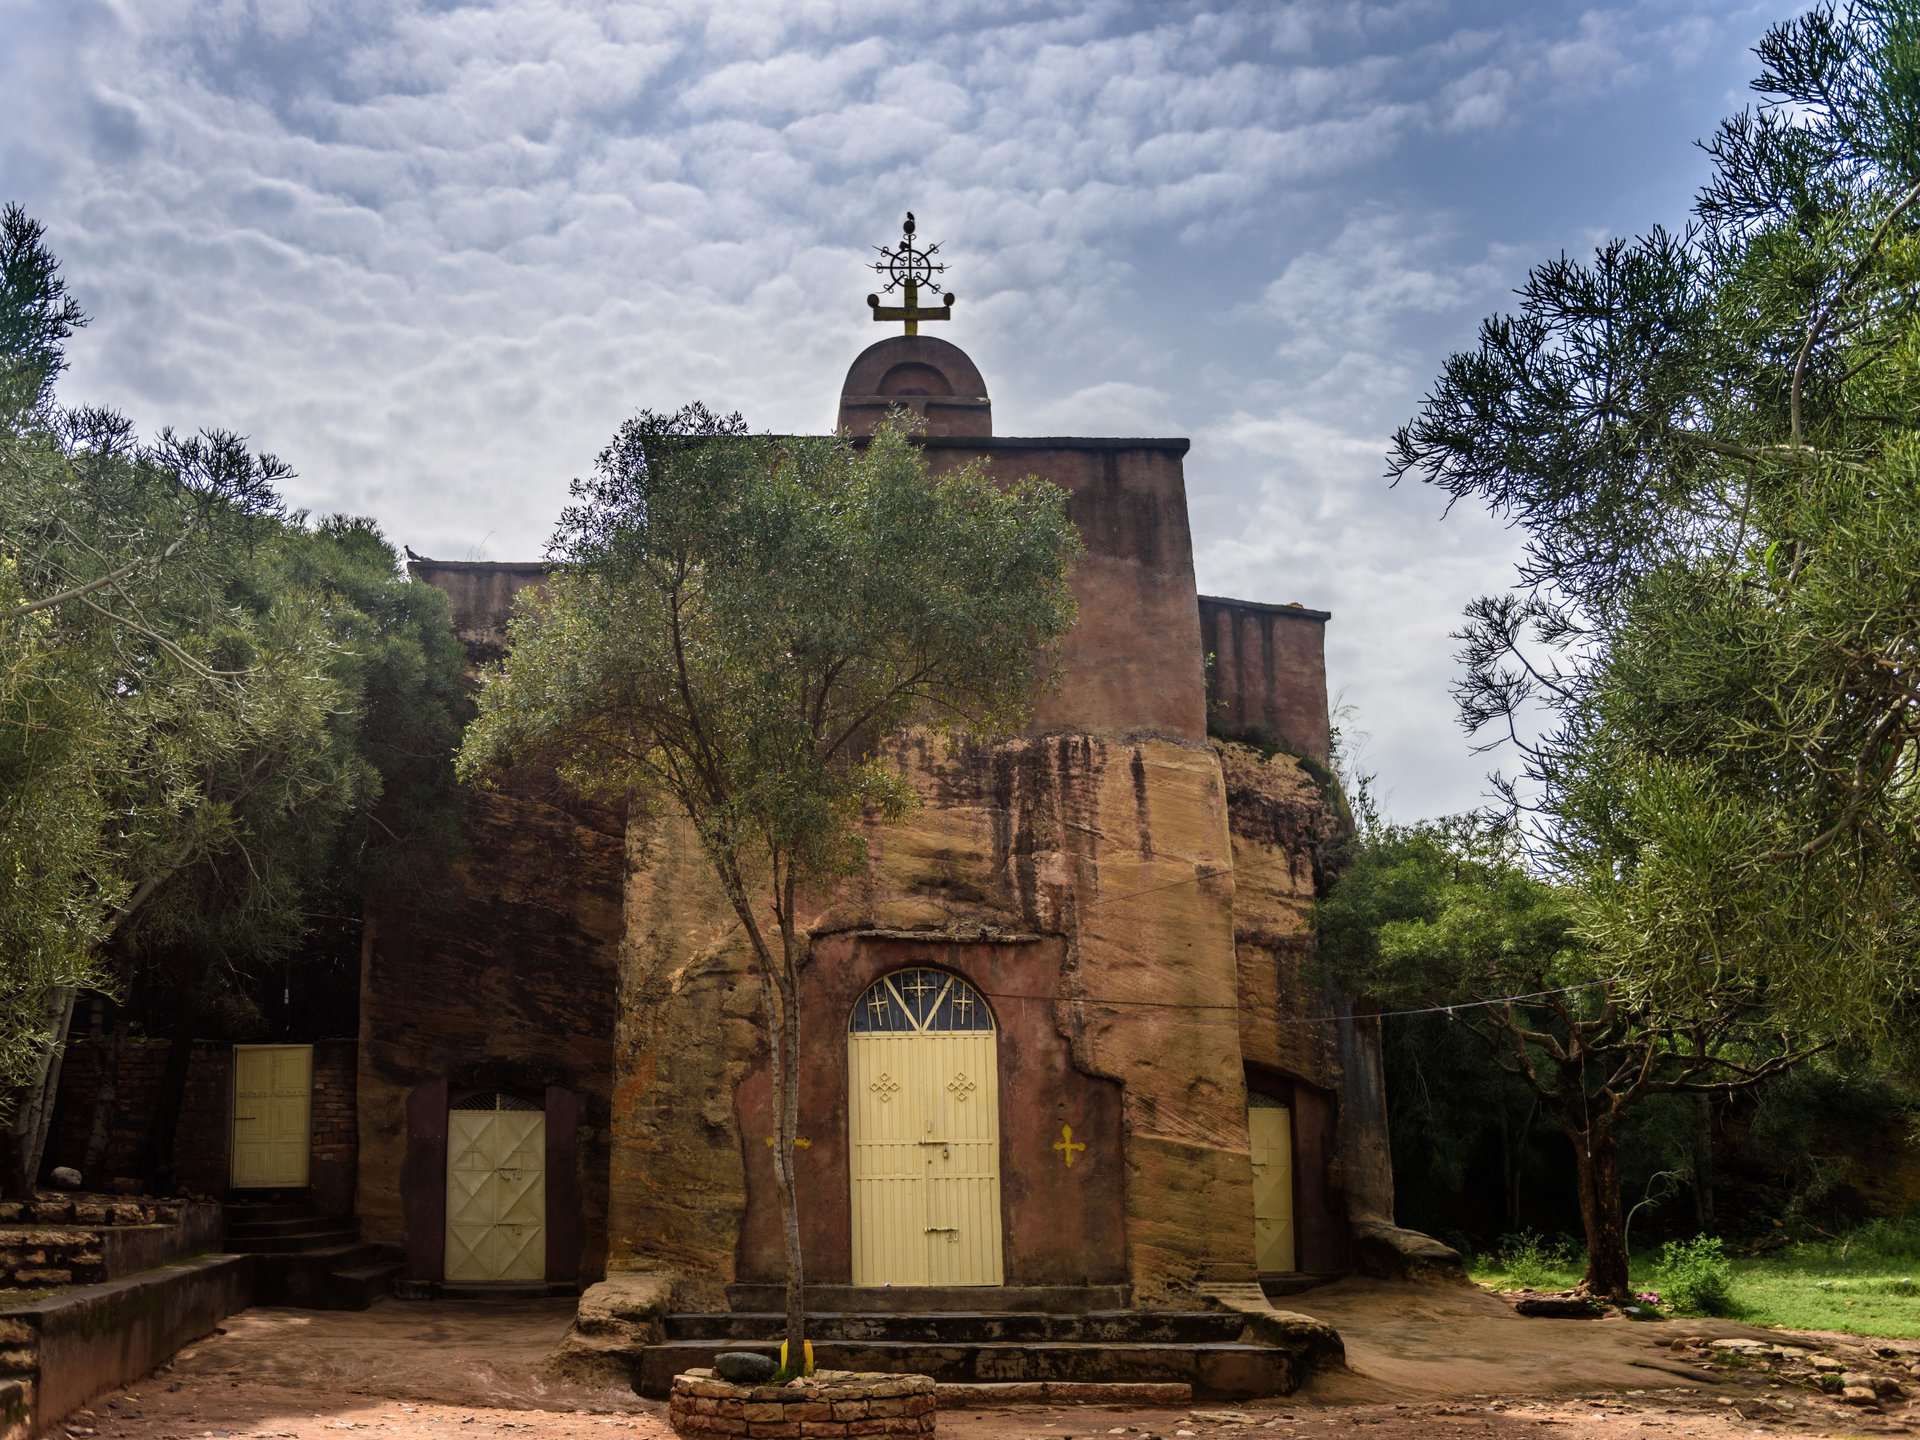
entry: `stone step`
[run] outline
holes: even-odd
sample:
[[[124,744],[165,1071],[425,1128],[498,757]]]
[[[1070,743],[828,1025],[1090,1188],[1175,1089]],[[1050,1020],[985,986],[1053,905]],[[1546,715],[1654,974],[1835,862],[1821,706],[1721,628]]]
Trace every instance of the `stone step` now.
[[[395,1277],[404,1269],[399,1261],[380,1259],[369,1263],[353,1265],[333,1270],[330,1277],[330,1297],[333,1302],[328,1308],[355,1311],[367,1309],[373,1301],[389,1294]]]
[[[305,1253],[331,1248],[356,1241],[358,1237],[357,1224],[333,1219],[315,1222],[300,1229],[265,1235],[234,1235],[230,1231],[225,1245],[229,1252],[268,1255]]]
[[[342,1308],[335,1292],[334,1273],[372,1265],[380,1261],[380,1249],[376,1245],[354,1241],[311,1251],[255,1254],[255,1305],[312,1309]]]
[[[234,1217],[230,1211],[227,1218],[227,1233],[229,1237],[263,1237],[289,1233],[323,1224],[339,1224],[339,1217],[324,1216],[315,1211],[308,1210],[299,1213],[279,1215]]]
[[[814,1284],[805,1288],[806,1309],[823,1313],[1008,1312],[1080,1313],[1127,1309],[1131,1299],[1130,1287],[1124,1285],[960,1287],[931,1286],[865,1287]],[[785,1312],[786,1298],[784,1284],[733,1284],[725,1287],[731,1310],[754,1313]]]
[[[237,1201],[224,1203],[223,1208],[228,1224],[310,1216],[316,1213],[310,1201]]]
[[[877,1340],[938,1344],[1093,1342],[1098,1343],[1199,1343],[1241,1340],[1245,1319],[1232,1311],[1167,1311],[1115,1310],[1057,1314],[1026,1312],[973,1311],[949,1313],[819,1313],[808,1315],[807,1331],[814,1340],[856,1341]],[[677,1313],[663,1317],[667,1339],[705,1340],[778,1341],[785,1331],[784,1313],[739,1311],[717,1314]]]
[[[1241,1400],[1290,1393],[1300,1379],[1289,1351],[1257,1343],[1211,1342],[1192,1344],[1070,1342],[1021,1343],[1003,1342],[946,1345],[915,1342],[818,1340],[813,1347],[818,1368],[931,1376],[939,1384],[1068,1383],[1185,1383],[1200,1400]],[[710,1366],[717,1353],[734,1348],[778,1356],[777,1343],[709,1340],[672,1340],[642,1349],[636,1368],[636,1390],[648,1398],[667,1397],[674,1375],[688,1369]]]

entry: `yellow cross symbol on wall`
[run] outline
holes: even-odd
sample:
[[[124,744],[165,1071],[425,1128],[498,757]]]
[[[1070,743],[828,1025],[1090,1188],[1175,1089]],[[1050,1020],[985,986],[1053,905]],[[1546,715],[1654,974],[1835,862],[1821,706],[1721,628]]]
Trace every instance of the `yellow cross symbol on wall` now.
[[[1063,1124],[1061,1131],[1062,1138],[1052,1144],[1051,1148],[1062,1153],[1065,1165],[1070,1169],[1074,1163],[1076,1152],[1084,1151],[1087,1147],[1084,1143],[1074,1141],[1071,1125]]]

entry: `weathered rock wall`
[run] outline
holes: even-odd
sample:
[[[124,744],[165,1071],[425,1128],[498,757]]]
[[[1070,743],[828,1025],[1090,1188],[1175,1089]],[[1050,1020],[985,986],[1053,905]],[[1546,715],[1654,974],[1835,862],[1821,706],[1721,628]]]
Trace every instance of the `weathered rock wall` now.
[[[1275,605],[1203,595],[1198,600],[1201,643],[1207,658],[1208,715],[1216,731],[1245,738],[1263,734],[1297,754],[1326,765],[1330,759],[1331,736],[1324,654],[1324,627],[1330,613],[1293,604]]]
[[[1072,578],[1080,609],[1078,623],[1063,645],[1056,686],[1038,699],[1032,733],[1150,734],[1199,741],[1206,735],[1205,683],[1182,464],[1187,440],[959,438],[927,437],[924,452],[936,472],[980,458],[996,481],[1009,482],[1030,475],[1042,476],[1068,491],[1067,513],[1086,545]]]
[[[582,1103],[567,1189],[579,1194],[581,1211],[571,1215],[549,1208],[550,1252],[578,1254],[581,1274],[598,1275],[604,1262],[608,1102],[624,867],[624,817],[571,796],[550,774],[528,769],[511,774],[498,791],[469,791],[462,823],[464,854],[447,867],[439,883],[390,900],[368,916],[363,947],[357,1210],[365,1239],[418,1245],[437,1228],[421,1216],[444,1205],[445,1167],[409,1165],[409,1096],[423,1085],[436,1088],[442,1157],[447,1095],[461,1089],[500,1089],[539,1100],[563,1090]]]
[[[1331,794],[1298,758],[1231,742],[1217,744],[1227,793],[1234,862],[1240,1046],[1253,1083],[1288,1100],[1294,1111],[1296,1218],[1300,1268],[1324,1273],[1348,1268],[1352,1221],[1392,1219],[1392,1191],[1377,1021],[1354,1019],[1352,1000],[1328,992],[1311,974],[1313,904],[1326,885],[1349,826]]]
[[[1035,738],[986,748],[911,734],[893,748],[926,803],[903,821],[874,832],[866,871],[818,902],[806,922],[815,939],[804,1016],[806,1114],[802,1182],[821,1208],[817,1252],[830,1271],[842,1263],[846,1176],[843,1132],[846,1007],[873,973],[916,958],[966,974],[996,1007],[1007,1043],[1053,1050],[1037,1067],[1059,1085],[1003,1095],[1003,1206],[1009,1207],[1009,1284],[1063,1265],[1084,1276],[1125,1275],[1141,1303],[1182,1303],[1206,1283],[1250,1278],[1252,1217],[1232,931],[1233,879],[1221,767],[1212,749],[1158,738],[1127,743],[1085,736]],[[765,1199],[749,1200],[750,1178],[764,1163],[765,1063],[757,990],[747,979],[745,948],[705,866],[677,824],[662,823],[634,837],[618,1039],[610,1206],[614,1265],[669,1267],[684,1274],[698,1303],[718,1302],[718,1286],[770,1264]],[[1061,1097],[1084,1114],[1088,1147],[1070,1178],[1051,1142]],[[1049,1228],[1027,1210],[1037,1218],[1077,1204],[1080,1218]],[[1101,1116],[1097,1096],[1117,1088],[1116,1114]],[[1014,1005],[1037,1005],[1039,1019],[1014,1020]],[[1077,1253],[1039,1258],[1063,1241]]]

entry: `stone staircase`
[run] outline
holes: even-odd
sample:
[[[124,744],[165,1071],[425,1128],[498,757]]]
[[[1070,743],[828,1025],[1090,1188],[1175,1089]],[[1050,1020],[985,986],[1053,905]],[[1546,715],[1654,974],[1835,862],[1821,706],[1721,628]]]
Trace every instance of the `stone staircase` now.
[[[360,1241],[357,1221],[349,1217],[325,1216],[301,1201],[232,1202],[225,1206],[227,1251],[254,1256],[254,1304],[314,1309],[361,1310],[388,1293],[403,1264],[396,1248]]]
[[[825,1286],[808,1288],[808,1329],[819,1368],[925,1374],[941,1384],[998,1385],[1046,1382],[1050,1385],[1185,1383],[1199,1399],[1235,1400],[1289,1393],[1305,1378],[1307,1357],[1285,1344],[1256,1334],[1246,1315],[1234,1309],[1144,1310],[1128,1308],[1125,1287],[1012,1287],[992,1289],[875,1289]],[[660,1318],[662,1338],[640,1350],[635,1367],[635,1387],[645,1397],[666,1397],[676,1372],[709,1365],[722,1350],[751,1350],[776,1356],[784,1326],[783,1295],[777,1286],[732,1286],[727,1313],[668,1313]]]

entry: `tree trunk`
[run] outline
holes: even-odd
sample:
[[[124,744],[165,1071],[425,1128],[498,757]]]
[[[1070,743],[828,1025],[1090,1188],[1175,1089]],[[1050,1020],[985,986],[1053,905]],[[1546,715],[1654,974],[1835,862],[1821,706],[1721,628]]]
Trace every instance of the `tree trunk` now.
[[[796,943],[783,923],[782,957],[767,965],[763,991],[771,1049],[774,1165],[787,1267],[785,1306],[787,1367],[795,1374],[805,1373],[805,1278],[794,1171],[799,1085],[799,1029]]]
[[[0,1149],[0,1192],[12,1200],[32,1200],[50,1125],[76,993],[72,987],[54,987],[47,992],[44,1011],[47,1034],[36,1078],[15,1092],[14,1109]]]
[[[1597,1298],[1620,1300],[1630,1296],[1629,1261],[1626,1247],[1624,1210],[1621,1193],[1617,1147],[1611,1124],[1603,1120],[1581,1129],[1571,1117],[1565,1124],[1574,1147],[1581,1214],[1589,1258],[1583,1286]]]
[[[1698,1126],[1693,1146],[1694,1156],[1693,1195],[1697,1230],[1701,1233],[1711,1233],[1715,1226],[1715,1208],[1711,1095],[1701,1091],[1696,1097]]]
[[[193,1051],[193,1041],[198,1018],[190,987],[182,987],[158,1093],[142,1169],[150,1194],[174,1193],[174,1153]]]

